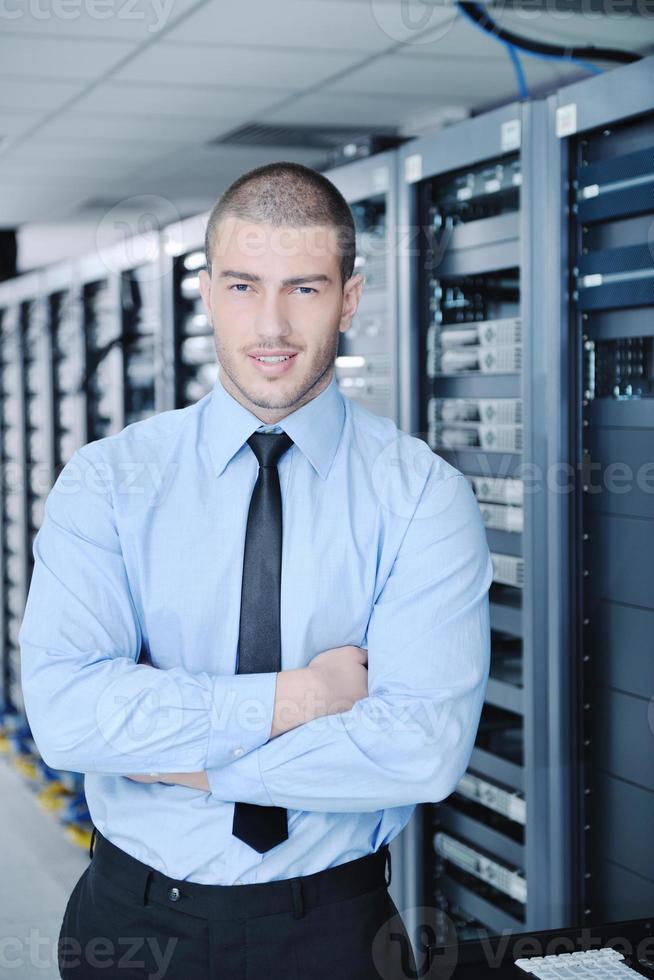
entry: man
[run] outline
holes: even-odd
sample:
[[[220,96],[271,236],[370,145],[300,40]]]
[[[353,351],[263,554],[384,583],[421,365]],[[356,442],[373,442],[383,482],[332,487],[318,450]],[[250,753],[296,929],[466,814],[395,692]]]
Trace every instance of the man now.
[[[432,453],[426,443],[342,396],[333,373],[339,333],[349,327],[360,299],[364,277],[354,274],[355,232],[350,207],[326,177],[297,163],[274,163],[246,173],[227,189],[211,212],[206,231],[207,269],[199,274],[202,298],[214,330],[220,375],[211,393],[190,407],[160,414],[78,449],[48,496],[45,518],[34,545],[35,567],[20,636],[24,700],[36,743],[48,765],[84,773],[87,800],[97,834],[93,859],[69,897],[59,939],[61,976],[97,977],[113,963],[117,976],[344,978],[363,980],[409,976],[415,965],[387,888],[388,843],[405,827],[417,802],[437,801],[451,794],[469,761],[483,702],[489,663],[488,590],[493,572],[479,509],[465,476]]]

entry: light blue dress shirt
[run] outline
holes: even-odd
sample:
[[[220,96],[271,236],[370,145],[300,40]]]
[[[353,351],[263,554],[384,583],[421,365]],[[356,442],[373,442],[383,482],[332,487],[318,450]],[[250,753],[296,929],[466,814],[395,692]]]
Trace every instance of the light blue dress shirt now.
[[[235,675],[246,518],[259,464],[245,440],[257,429],[269,429],[225,390],[219,376],[211,392],[188,408],[163,412],[80,448],[63,469],[48,496],[44,519],[33,545],[35,564],[20,636],[24,704],[36,744],[49,766],[82,773],[92,821],[105,837],[136,858],[174,878],[212,884],[263,882],[312,873],[375,851],[402,831],[418,802],[436,802],[451,794],[469,762],[485,694],[490,658],[488,593],[493,569],[479,508],[467,479],[415,437],[342,395],[334,376],[323,392],[278,423],[294,441],[278,465],[283,506],[281,617],[282,669],[304,667],[320,651],[349,644],[368,648],[368,696],[341,713],[319,717],[271,739],[276,673]],[[235,801],[282,806],[288,809],[289,838],[262,855],[231,834]],[[208,771],[211,793],[176,785],[132,781],[124,774]]]

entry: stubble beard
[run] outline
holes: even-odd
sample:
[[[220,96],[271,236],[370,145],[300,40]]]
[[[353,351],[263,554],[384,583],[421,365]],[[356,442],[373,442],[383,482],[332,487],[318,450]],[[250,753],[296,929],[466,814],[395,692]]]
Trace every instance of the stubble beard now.
[[[247,383],[244,378],[247,353],[240,351],[232,352],[224,346],[214,331],[214,339],[217,357],[222,371],[240,395],[257,408],[272,410],[285,409],[292,411],[305,401],[314,397],[327,386],[329,371],[334,366],[338,345],[338,333],[315,353],[310,366],[304,366],[302,378],[296,380],[291,388],[280,386],[278,378],[261,376],[262,385],[258,387]],[[297,356],[303,358],[305,353],[301,350]]]

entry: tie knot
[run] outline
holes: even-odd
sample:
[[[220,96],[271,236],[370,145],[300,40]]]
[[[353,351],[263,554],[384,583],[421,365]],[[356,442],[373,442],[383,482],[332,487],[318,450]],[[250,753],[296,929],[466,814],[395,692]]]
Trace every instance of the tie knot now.
[[[293,440],[286,432],[276,433],[255,432],[248,438],[247,442],[256,457],[260,467],[272,467],[276,466],[281,456],[293,444]]]

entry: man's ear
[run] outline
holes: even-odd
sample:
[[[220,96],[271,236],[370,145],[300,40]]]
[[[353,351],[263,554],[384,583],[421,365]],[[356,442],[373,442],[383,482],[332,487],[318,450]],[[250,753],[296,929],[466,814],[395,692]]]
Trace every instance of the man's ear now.
[[[201,296],[206,313],[210,323],[212,322],[211,315],[211,278],[206,269],[201,269],[198,276]]]
[[[349,278],[344,285],[341,321],[339,329],[344,332],[349,326],[357,310],[360,300],[364,283],[364,277],[361,273],[357,273]]]

